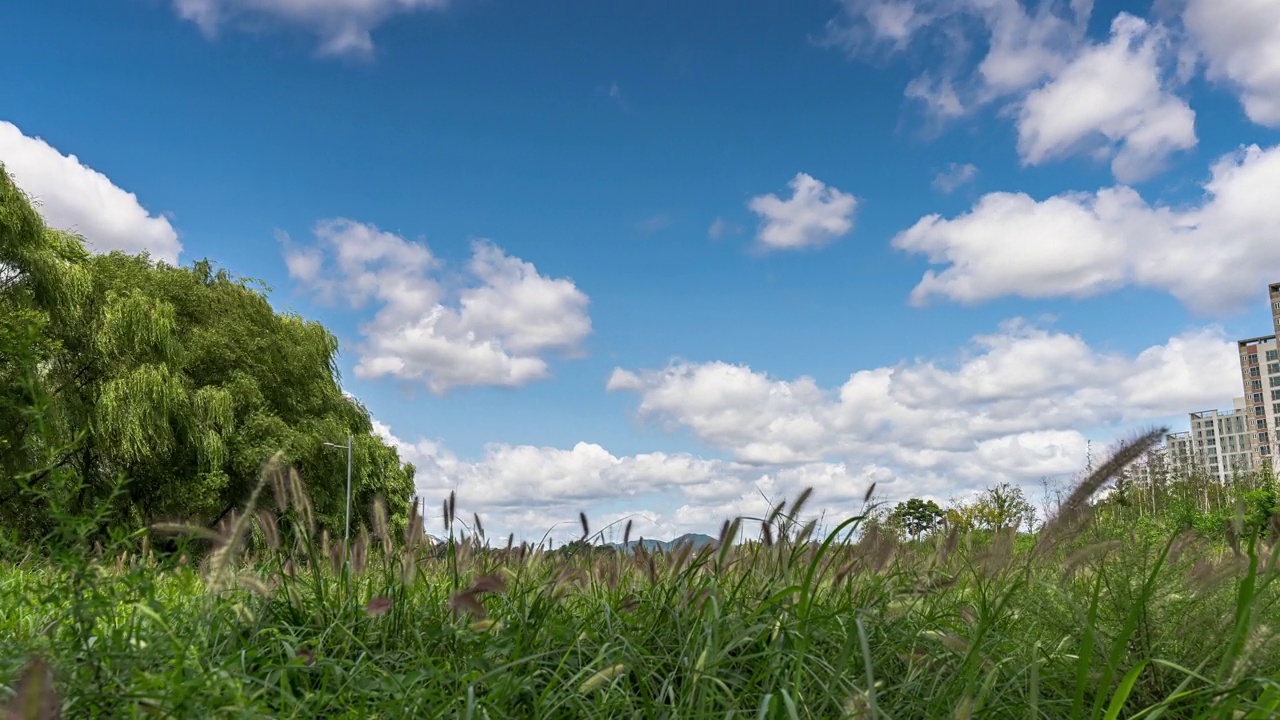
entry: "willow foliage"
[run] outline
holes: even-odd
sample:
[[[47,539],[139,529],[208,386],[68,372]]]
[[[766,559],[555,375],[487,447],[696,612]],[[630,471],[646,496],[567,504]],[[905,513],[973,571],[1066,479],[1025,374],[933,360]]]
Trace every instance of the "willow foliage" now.
[[[84,482],[76,497],[63,498],[72,507],[105,495],[119,476],[126,479],[126,492],[113,509],[113,520],[130,527],[161,518],[214,523],[247,497],[264,462],[277,451],[306,478],[321,522],[338,531],[345,511],[346,453],[323,445],[353,436],[353,508],[368,507],[375,495],[385,497],[394,525],[404,527],[412,486],[413,466],[402,466],[396,451],[373,434],[368,411],[340,391],[336,361],[338,340],[320,324],[274,310],[262,289],[205,261],[179,268],[141,256],[89,254],[76,237],[46,229],[22,191],[0,170],[0,384],[0,523],[30,534],[38,531],[40,513],[29,493],[19,493],[14,476],[34,469],[35,458],[59,451],[58,461]],[[38,433],[22,417],[30,411],[33,391],[46,399]],[[35,385],[23,390],[24,377]]]

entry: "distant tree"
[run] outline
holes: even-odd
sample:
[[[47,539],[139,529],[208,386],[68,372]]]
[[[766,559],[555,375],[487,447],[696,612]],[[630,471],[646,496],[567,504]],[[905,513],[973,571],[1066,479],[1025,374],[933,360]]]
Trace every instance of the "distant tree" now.
[[[891,523],[906,532],[913,537],[917,537],[932,530],[944,519],[946,515],[942,508],[933,501],[916,498],[912,498],[896,505],[889,517]]]
[[[985,489],[976,500],[963,508],[960,513],[972,527],[995,531],[1025,527],[1029,530],[1034,526],[1036,515],[1035,508],[1026,498],[1021,488],[1007,483],[1002,483],[996,486]]]

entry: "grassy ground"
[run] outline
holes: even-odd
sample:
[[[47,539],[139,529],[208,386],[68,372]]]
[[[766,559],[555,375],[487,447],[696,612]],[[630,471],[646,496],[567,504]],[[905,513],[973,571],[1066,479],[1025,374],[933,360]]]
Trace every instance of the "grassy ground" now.
[[[1136,535],[1083,521],[1045,531],[1040,538],[1005,533],[937,536],[907,544],[854,518],[824,538],[793,521],[802,508],[781,506],[770,518],[725,528],[721,547],[654,555],[576,546],[565,551],[483,550],[469,541],[433,547],[416,525],[398,539],[379,531],[359,537],[348,554],[311,529],[307,498],[277,478],[277,513],[250,512],[213,533],[186,530],[206,552],[197,564],[149,548],[155,530],[111,543],[97,554],[62,552],[0,566],[0,702],[48,701],[67,717],[590,718],[959,718],[1276,717],[1280,697],[1276,552],[1259,539],[1216,544],[1195,537]],[[38,708],[13,717],[49,717]],[[47,666],[53,687],[40,687]]]

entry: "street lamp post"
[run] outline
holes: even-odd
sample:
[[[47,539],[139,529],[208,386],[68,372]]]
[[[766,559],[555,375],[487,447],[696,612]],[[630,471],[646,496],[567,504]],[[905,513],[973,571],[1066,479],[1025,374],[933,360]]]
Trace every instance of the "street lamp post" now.
[[[323,445],[340,448],[345,448],[347,451],[346,495],[346,513],[344,537],[344,544],[349,544],[351,500],[351,480],[352,458],[352,443],[353,437],[349,434],[347,445],[342,445],[326,442]]]

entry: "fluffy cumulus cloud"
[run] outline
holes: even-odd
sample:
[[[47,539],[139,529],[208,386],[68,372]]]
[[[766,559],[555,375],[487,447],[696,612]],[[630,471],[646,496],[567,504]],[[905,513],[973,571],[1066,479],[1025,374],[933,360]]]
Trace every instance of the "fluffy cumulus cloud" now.
[[[1067,193],[1038,201],[1023,193],[993,193],[982,197],[968,213],[949,219],[930,214],[892,240],[894,247],[927,256],[931,263],[946,266],[940,271],[929,270],[911,294],[913,302],[924,303],[934,295],[970,304],[1009,294],[1025,297],[1088,296],[1130,283],[1169,291],[1195,312],[1208,313],[1231,309],[1250,301],[1258,288],[1273,280],[1280,258],[1275,228],[1280,227],[1280,204],[1275,203],[1273,189],[1280,186],[1280,146],[1267,149],[1249,146],[1215,161],[1200,203],[1189,206],[1169,206],[1147,203],[1134,189],[1121,185],[1089,193]]]
[[[1110,160],[1114,174],[1124,183],[1144,179],[1159,169],[1171,153],[1195,146],[1194,113],[1176,93],[1185,73],[1180,73],[1179,53],[1166,29],[1125,12],[1115,16],[1106,42],[1092,42],[1085,33],[1092,11],[1092,0],[1029,2],[1022,0],[844,0],[841,14],[828,25],[827,40],[862,54],[888,49],[895,54],[913,45],[953,48],[940,67],[929,68],[905,87],[905,96],[921,102],[934,118],[956,119],[995,102],[1003,105],[1017,125],[1019,154],[1027,165],[1079,154]],[[976,60],[971,49],[985,49]]]
[[[196,23],[207,36],[212,37],[227,23],[261,24],[265,21],[302,27],[316,34],[320,40],[320,52],[330,55],[367,54],[373,50],[372,30],[393,15],[422,10],[440,9],[448,5],[448,0],[174,0],[174,7],[181,18]]]
[[[745,463],[809,462],[832,457],[861,457],[907,472],[949,467],[948,478],[959,483],[990,477],[990,463],[977,461],[1002,452],[1036,455],[1037,463],[1007,463],[1022,481],[1046,468],[1046,452],[1057,472],[1069,472],[1078,461],[1085,441],[1078,429],[1115,426],[1184,413],[1187,407],[1217,403],[1237,392],[1239,380],[1234,346],[1215,330],[1186,334],[1132,356],[1097,352],[1079,338],[1016,321],[1005,324],[997,333],[975,338],[972,355],[952,367],[921,361],[856,372],[839,388],[822,388],[812,378],[777,379],[744,366],[721,363],[675,363],[665,369],[643,371],[615,370],[608,388],[639,393],[639,414],[692,431],[699,439]]]
[[[614,370],[608,389],[637,395],[639,415],[674,429],[686,429],[720,457],[658,452],[619,457],[590,441],[563,448],[492,444],[479,459],[462,460],[438,442],[400,440],[384,425],[376,429],[418,467],[417,487],[429,510],[454,489],[461,507],[480,514],[493,533],[535,539],[549,529],[561,540],[575,535],[577,512],[588,511],[594,528],[611,519],[634,517],[648,536],[669,538],[689,531],[714,532],[724,518],[767,513],[770,504],[815,487],[815,508],[840,517],[859,510],[866,490],[875,483],[878,497],[891,502],[915,495],[945,501],[1006,480],[1034,490],[1042,478],[1069,478],[1084,466],[1088,450],[1086,431],[1098,437],[1121,435],[1147,422],[1184,413],[1189,408],[1215,406],[1239,391],[1235,345],[1214,329],[1189,332],[1134,354],[1100,352],[1077,337],[1014,320],[979,338],[952,362],[915,361],[854,372],[839,387],[823,387],[810,378],[780,379],[738,364],[677,362],[658,370]]]
[[[531,263],[508,255],[488,241],[475,241],[471,260],[459,282],[446,282],[443,265],[427,246],[365,224],[343,219],[329,219],[316,224],[314,245],[299,245],[284,237],[285,259],[291,278],[324,300],[345,302],[357,310],[371,304],[377,307],[372,319],[360,326],[364,341],[355,371],[360,378],[393,377],[423,382],[432,392],[443,393],[453,387],[474,385],[519,386],[549,376],[545,353],[577,354],[592,325],[587,314],[588,297],[569,280],[544,277]]]
[[[792,467],[764,468],[729,460],[709,459],[687,454],[649,453],[618,457],[594,443],[580,442],[570,449],[490,444],[480,459],[462,460],[441,444],[425,440],[412,443],[398,437],[385,424],[375,423],[375,432],[399,450],[402,460],[416,465],[416,489],[430,518],[438,524],[442,511],[436,508],[449,493],[456,491],[460,517],[470,522],[470,514],[478,514],[491,537],[515,533],[518,539],[536,541],[545,533],[562,542],[581,533],[577,513],[587,511],[593,531],[615,522],[617,536],[628,518],[633,521],[633,535],[669,539],[687,532],[714,532],[724,518],[751,512],[767,513],[770,504],[799,494],[805,487],[814,487],[825,503],[842,507],[857,507],[871,483],[892,483],[894,474],[882,467],[841,462],[821,462]],[[591,511],[601,505],[626,506],[628,510]]]
[[[791,250],[824,245],[852,231],[854,214],[859,201],[854,196],[827,185],[805,173],[799,173],[788,183],[793,193],[789,199],[783,199],[772,193],[752,198],[747,205],[761,220],[756,237],[759,248]]]
[[[1037,164],[1087,148],[1112,157],[1112,172],[1118,180],[1129,182],[1145,179],[1160,168],[1168,154],[1195,146],[1195,114],[1185,101],[1168,92],[1161,82],[1160,60],[1167,52],[1167,33],[1134,16],[1122,13],[1112,23],[1112,37],[1107,44],[1088,46],[1044,85],[1032,91],[1022,104],[1017,124],[1019,150],[1026,163]]]
[[[50,227],[74,232],[83,237],[90,249],[99,252],[121,251],[132,254],[147,252],[154,258],[175,264],[182,249],[177,233],[167,218],[150,214],[139,202],[135,195],[118,187],[105,175],[85,165],[74,155],[65,155],[40,138],[28,136],[11,123],[0,121],[0,162],[22,190],[37,203],[37,209]]]
[[[1246,114],[1255,123],[1280,128],[1280,4],[1269,0],[1184,0],[1182,19],[1195,48],[1204,59],[1207,75],[1210,79],[1226,83],[1238,92]]]

